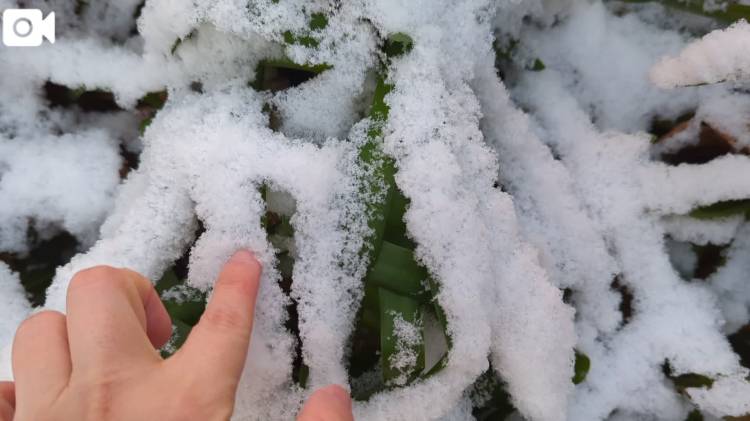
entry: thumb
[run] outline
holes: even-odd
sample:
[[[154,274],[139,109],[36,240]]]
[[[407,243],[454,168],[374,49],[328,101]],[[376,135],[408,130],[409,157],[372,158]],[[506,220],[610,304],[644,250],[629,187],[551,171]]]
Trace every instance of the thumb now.
[[[352,401],[348,393],[341,386],[335,385],[332,385],[319,389],[312,394],[303,407],[298,416],[297,421],[353,421],[352,405]]]
[[[224,266],[215,285],[212,296],[199,322],[192,330],[185,343],[175,356],[175,360],[193,367],[208,379],[211,384],[225,384],[232,389],[237,387],[246,359],[253,323],[254,310],[262,268],[255,256],[249,250],[240,250],[234,254]]]

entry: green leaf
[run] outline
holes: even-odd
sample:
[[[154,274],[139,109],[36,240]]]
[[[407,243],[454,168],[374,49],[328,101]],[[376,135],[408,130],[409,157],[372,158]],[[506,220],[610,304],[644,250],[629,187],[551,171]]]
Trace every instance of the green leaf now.
[[[275,234],[286,237],[294,237],[294,229],[291,223],[291,217],[286,215],[280,215],[280,222],[276,228]]]
[[[406,210],[409,205],[409,200],[402,194],[400,190],[396,189],[390,199],[389,208],[387,212],[384,234],[384,240],[399,246],[413,250],[415,246],[414,242],[408,237],[407,232],[406,223],[404,217]]]
[[[703,421],[704,419],[701,412],[698,409],[691,411],[685,421]]]
[[[176,39],[171,48],[170,52],[173,56],[182,43],[191,39],[197,34],[197,30],[193,29],[192,31],[188,33],[185,37],[179,38]]]
[[[702,388],[700,387],[710,388],[713,384],[714,380],[704,375],[696,373],[688,373],[675,376],[668,360],[663,364],[662,368],[664,375],[672,381],[677,391],[683,393],[688,388]]]
[[[259,91],[269,89],[269,80],[279,76],[280,74],[288,76],[293,74],[295,78],[300,79],[303,81],[311,78],[333,67],[327,63],[319,64],[315,64],[297,63],[286,57],[281,58],[262,60],[256,68],[255,77],[250,86]],[[270,108],[263,111],[265,112],[270,111]]]
[[[291,45],[297,44],[302,45],[306,47],[313,48],[319,46],[319,41],[313,37],[309,35],[296,35],[290,31],[286,30],[283,34],[283,38],[285,43]]]
[[[743,214],[750,214],[750,199],[743,200],[732,200],[720,202],[711,205],[698,208],[690,212],[689,216],[699,219],[718,219]]]
[[[397,189],[395,185],[395,164],[391,158],[385,155],[382,149],[382,127],[387,119],[389,109],[385,101],[385,96],[392,89],[391,85],[386,84],[383,78],[379,78],[376,88],[372,106],[370,111],[371,125],[368,131],[368,141],[360,148],[359,159],[363,166],[371,171],[369,176],[360,180],[364,195],[364,200],[368,215],[368,225],[372,231],[372,235],[368,239],[370,260],[374,261],[379,254],[385,232],[386,220],[391,201]]]
[[[377,82],[376,88],[374,94],[373,101],[370,112],[370,117],[376,125],[381,125],[385,123],[388,117],[389,111],[389,106],[386,104],[385,99],[386,95],[392,91],[393,85],[386,83],[384,78],[380,77]],[[382,130],[374,134],[368,131],[368,135],[372,138],[378,136],[382,136]]]
[[[386,384],[394,384],[405,385],[415,380],[424,369],[424,343],[421,314],[420,303],[413,299],[393,293],[386,289],[381,288],[379,292],[381,351],[381,361],[383,378]],[[417,341],[406,343],[398,337],[397,326],[405,322],[417,328],[420,336]],[[404,365],[402,357],[409,354],[414,357],[413,365]]]
[[[28,229],[26,238],[31,247],[30,251],[26,256],[0,253],[0,262],[5,262],[15,271],[19,274],[20,280],[30,304],[34,307],[44,305],[46,298],[46,292],[54,277],[57,267],[66,264],[79,251],[79,244],[76,238],[64,231],[57,234],[51,238],[44,239],[36,230],[32,224]]]
[[[435,300],[429,300],[438,288],[425,288],[425,281],[431,282],[428,272],[415,261],[413,252],[414,244],[406,235],[406,226],[403,220],[409,201],[398,189],[395,182],[395,162],[382,151],[383,129],[390,111],[384,99],[393,88],[381,74],[378,79],[369,115],[370,121],[365,144],[360,148],[359,160],[368,175],[359,180],[368,216],[368,225],[372,231],[367,241],[368,246],[363,249],[370,257],[370,269],[365,279],[365,294],[354,339],[355,347],[362,343],[361,334],[369,329],[380,332],[380,351],[381,367],[386,384],[394,385],[396,379],[411,382],[424,371],[424,343],[423,338],[411,350],[417,358],[417,366],[404,373],[401,368],[392,366],[389,362],[396,351],[396,339],[393,332],[395,320],[402,318],[405,322],[421,324],[422,302],[434,306],[440,322],[446,327],[445,315]],[[433,374],[441,369],[447,361],[447,355],[429,371]],[[357,368],[368,359],[356,356],[351,359],[360,363]]]
[[[284,42],[288,44],[295,44],[296,42],[296,38],[294,35],[291,31],[288,30],[283,33]]]
[[[161,109],[165,103],[167,99],[168,95],[166,91],[159,91],[157,92],[150,92],[148,93],[138,101],[137,108],[144,107],[149,107],[155,109]]]
[[[520,42],[518,39],[511,39],[504,45],[500,45],[497,41],[493,46],[497,60],[504,61],[512,61],[515,52]]]
[[[400,32],[392,34],[387,38],[383,49],[386,55],[391,58],[400,56],[410,52],[413,48],[413,41],[411,37],[404,33]]]
[[[163,302],[167,311],[173,320],[179,320],[191,326],[197,324],[206,307],[205,294],[201,293],[197,293],[194,297],[183,301],[172,299],[163,300]]]
[[[412,250],[384,241],[378,255],[367,276],[367,281],[401,295],[409,296],[422,302],[425,300],[426,291],[424,285],[429,276],[428,271],[415,262]]]
[[[309,377],[309,368],[306,364],[301,364],[294,375],[297,380],[297,384],[304,389],[307,385]]]
[[[149,125],[153,122],[153,117],[148,117],[144,119],[139,123],[139,132],[142,136]]]
[[[171,269],[164,273],[162,277],[156,284],[156,290],[159,294],[166,309],[173,321],[179,321],[190,326],[196,325],[205,309],[206,301],[206,294],[198,289],[185,285],[185,280],[178,278],[174,271]]]
[[[332,66],[328,64],[318,64],[314,65],[310,64],[301,64],[293,62],[290,58],[284,58],[265,60],[261,62],[261,63],[267,66],[288,69],[305,71],[313,73],[318,74],[324,71],[332,68]]]
[[[672,378],[673,383],[674,383],[677,390],[681,392],[688,388],[710,388],[713,384],[714,380],[704,375],[693,373],[687,373]]]
[[[473,409],[472,414],[477,421],[500,421],[504,420],[516,410],[511,403],[511,398],[500,379],[491,366],[490,368],[477,379],[473,387],[472,394],[472,400],[477,405]]]
[[[294,258],[287,252],[283,252],[278,254],[277,259],[278,257],[278,269],[282,276],[282,277],[291,279],[292,278],[294,263]]]
[[[542,71],[546,69],[546,67],[543,61],[537,58],[533,63],[530,69],[530,70],[535,71]]]
[[[328,24],[328,20],[325,14],[321,13],[312,13],[309,26],[313,30],[318,30],[326,28]]]
[[[173,331],[172,336],[167,344],[162,348],[160,352],[163,358],[166,358],[174,354],[184,343],[192,330],[193,327],[177,319],[172,321],[173,327]]]
[[[309,48],[313,48],[318,46],[320,42],[316,39],[308,35],[304,35],[297,38],[297,41],[299,44]]]
[[[574,375],[572,380],[575,385],[582,383],[585,379],[590,369],[591,363],[589,358],[584,354],[577,351],[575,353]]]

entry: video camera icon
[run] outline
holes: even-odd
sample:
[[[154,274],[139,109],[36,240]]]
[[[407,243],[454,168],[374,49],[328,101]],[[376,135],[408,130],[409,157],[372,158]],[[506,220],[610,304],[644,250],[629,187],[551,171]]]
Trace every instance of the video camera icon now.
[[[3,28],[2,32],[4,45],[12,47],[31,47],[40,46],[45,38],[51,43],[55,43],[55,16],[54,12],[49,13],[47,17],[43,18],[42,10],[36,9],[7,9],[3,12],[2,19],[2,24]]]

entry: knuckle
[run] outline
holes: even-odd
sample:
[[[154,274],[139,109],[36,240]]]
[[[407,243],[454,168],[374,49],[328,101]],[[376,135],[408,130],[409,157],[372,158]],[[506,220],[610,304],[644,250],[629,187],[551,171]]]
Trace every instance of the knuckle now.
[[[85,399],[83,399],[85,420],[101,420],[110,419],[110,414],[112,406],[114,383],[112,376],[102,376],[94,380],[89,381],[86,387]]]
[[[103,288],[125,290],[130,289],[141,277],[146,282],[150,284],[147,280],[137,273],[130,270],[101,265],[82,270],[76,273],[73,277],[68,287],[67,296],[72,296],[91,291],[97,291]]]
[[[45,330],[61,323],[65,324],[65,315],[55,311],[45,310],[30,316],[20,324],[17,330],[17,336],[20,337],[24,336],[28,333],[40,330]]]

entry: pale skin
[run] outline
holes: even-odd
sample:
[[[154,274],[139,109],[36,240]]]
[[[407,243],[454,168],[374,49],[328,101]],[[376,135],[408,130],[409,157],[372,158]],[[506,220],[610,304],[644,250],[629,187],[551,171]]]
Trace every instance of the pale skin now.
[[[67,315],[51,311],[40,312],[26,320],[18,329],[13,346],[12,364],[15,382],[0,382],[0,421],[57,421],[208,420],[228,420],[232,414],[236,392],[247,354],[262,266],[250,251],[242,250],[234,254],[222,269],[205,312],[181,349],[168,359],[163,359],[157,350],[169,340],[172,323],[151,282],[136,272],[104,266],[87,269],[75,275],[67,291]],[[312,394],[298,415],[297,421],[352,421],[352,403],[348,394],[341,386],[331,385],[318,390]]]

